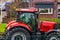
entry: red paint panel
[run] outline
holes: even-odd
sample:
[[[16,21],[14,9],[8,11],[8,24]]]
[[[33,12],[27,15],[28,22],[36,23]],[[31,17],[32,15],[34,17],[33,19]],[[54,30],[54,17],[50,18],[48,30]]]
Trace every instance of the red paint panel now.
[[[26,12],[36,12],[36,9],[33,7],[26,9],[21,8],[15,11]]]
[[[30,31],[31,31],[30,27],[28,25],[21,22],[11,21],[12,22],[8,23],[6,27],[8,31],[10,28],[17,27],[23,27],[29,30]]]
[[[40,27],[40,31],[45,32],[46,32],[53,29],[55,22],[53,22],[43,21],[42,23],[41,21]]]

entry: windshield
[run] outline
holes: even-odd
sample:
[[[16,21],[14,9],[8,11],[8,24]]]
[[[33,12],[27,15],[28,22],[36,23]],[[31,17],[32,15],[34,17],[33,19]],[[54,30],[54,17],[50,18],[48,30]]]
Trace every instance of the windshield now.
[[[35,21],[34,13],[27,13],[23,12],[25,13],[18,13],[18,17],[19,21],[21,21],[25,23],[34,23]]]
[[[34,29],[35,27],[35,15],[36,14],[32,13],[27,12],[29,13],[24,12],[22,13],[18,13],[17,18],[17,20],[24,23],[28,25],[32,28]]]

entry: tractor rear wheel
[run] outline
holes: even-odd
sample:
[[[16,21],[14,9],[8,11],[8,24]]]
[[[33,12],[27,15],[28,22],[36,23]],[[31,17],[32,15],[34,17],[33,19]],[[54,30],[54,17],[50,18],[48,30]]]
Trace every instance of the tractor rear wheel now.
[[[60,40],[60,34],[57,32],[54,32],[50,33],[50,34],[46,36],[46,40]]]
[[[23,28],[15,28],[5,34],[5,39],[8,40],[30,40],[30,35],[28,31]]]

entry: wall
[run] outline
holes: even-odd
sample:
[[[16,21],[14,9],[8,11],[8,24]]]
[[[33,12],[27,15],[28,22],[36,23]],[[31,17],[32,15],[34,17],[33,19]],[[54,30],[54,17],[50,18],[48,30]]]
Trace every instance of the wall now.
[[[60,0],[57,1],[60,2]]]
[[[0,4],[2,4],[3,3],[7,1],[5,0],[0,0]]]
[[[14,2],[16,0],[0,0],[0,4],[2,4],[7,1]]]
[[[55,2],[55,0],[32,0],[35,2]]]
[[[33,3],[32,6],[35,7],[35,4],[39,2],[42,3],[50,3],[48,2],[53,3],[52,6],[53,4],[53,13],[51,14],[40,14],[39,17],[50,18],[57,18],[57,0],[33,0],[32,3]]]

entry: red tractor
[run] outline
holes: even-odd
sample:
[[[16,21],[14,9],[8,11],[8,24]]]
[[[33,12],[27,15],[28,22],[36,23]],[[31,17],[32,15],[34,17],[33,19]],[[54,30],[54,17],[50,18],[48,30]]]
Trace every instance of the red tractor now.
[[[16,12],[17,13],[16,20],[14,21],[9,22],[6,27],[5,35],[5,39],[8,40],[60,40],[60,36],[58,28],[58,25],[54,22],[42,21],[38,21],[38,18],[39,12],[36,11],[35,8],[30,8],[26,9],[20,8],[21,9],[17,9]]]

